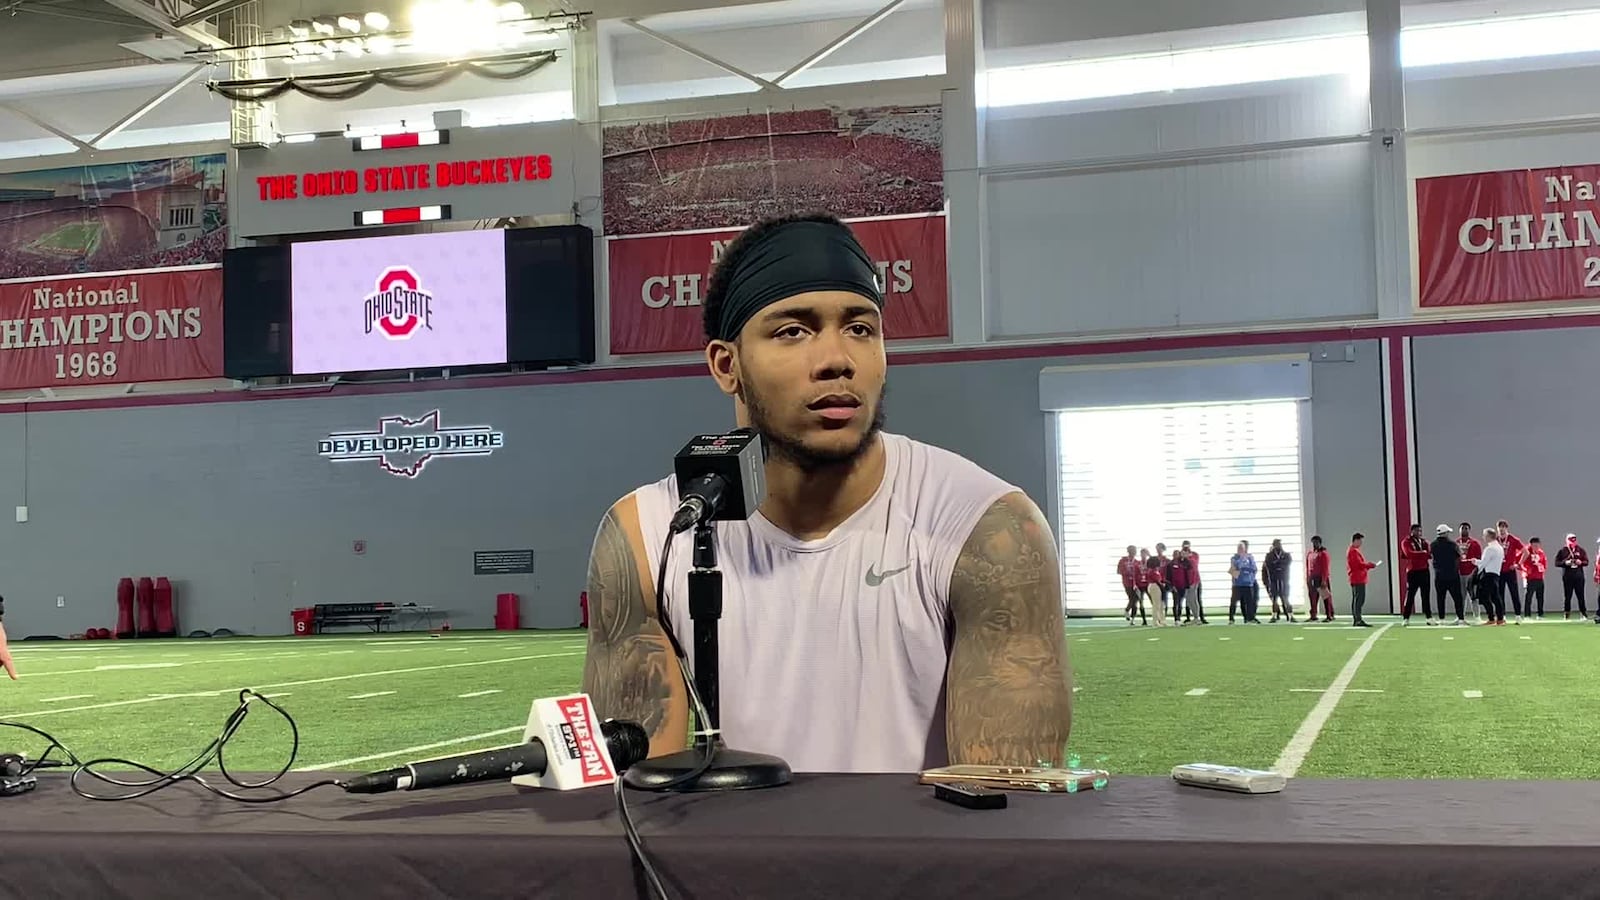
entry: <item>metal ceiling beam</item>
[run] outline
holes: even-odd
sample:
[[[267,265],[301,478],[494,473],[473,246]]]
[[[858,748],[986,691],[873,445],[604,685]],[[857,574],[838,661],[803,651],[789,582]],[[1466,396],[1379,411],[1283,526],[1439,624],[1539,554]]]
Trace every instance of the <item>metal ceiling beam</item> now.
[[[748,80],[767,90],[778,91],[783,90],[780,85],[757,76],[672,37],[640,24],[636,19],[628,18],[621,20],[627,25],[655,39],[730,73]]]
[[[118,134],[205,74],[209,66],[199,63],[178,80],[112,124],[89,142],[90,147],[99,147],[102,142]]]
[[[48,6],[30,4],[12,8],[13,12],[122,27],[131,29],[143,27],[143,23],[123,16],[118,16],[108,13],[103,15],[88,11],[60,9]]]
[[[777,78],[775,82],[781,85],[793,76],[801,73],[814,66],[881,22],[907,1],[905,0],[891,0],[886,5],[863,20],[836,39],[792,67]]]
[[[196,25],[177,25],[171,16],[143,0],[105,0],[108,4],[125,13],[150,24],[164,32],[196,43],[211,49],[222,49],[231,46],[229,41]]]
[[[90,144],[83,141],[28,110],[9,102],[0,101],[0,110],[4,110],[54,135],[70,142],[80,150],[91,153],[96,149]]]
[[[214,2],[208,3],[174,19],[173,24],[178,27],[182,27],[200,22],[217,15],[230,11],[243,5],[251,0],[214,0]]]

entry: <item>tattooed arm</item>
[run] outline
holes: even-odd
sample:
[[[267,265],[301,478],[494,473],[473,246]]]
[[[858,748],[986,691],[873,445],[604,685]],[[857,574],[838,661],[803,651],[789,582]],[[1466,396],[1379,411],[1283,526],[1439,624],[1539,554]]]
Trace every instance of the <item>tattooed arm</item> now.
[[[657,619],[653,574],[649,572],[633,496],[614,504],[599,528],[591,554],[587,586],[591,617],[582,689],[590,696],[600,717],[631,720],[640,723],[651,737],[650,756],[658,756],[684,749],[689,726],[687,694],[670,645]]]
[[[950,584],[950,600],[955,630],[947,682],[947,737],[951,764],[1033,765],[1043,759],[1059,765],[1071,725],[1072,699],[1056,549],[1051,531],[1035,504],[1021,493],[1011,493],[997,501],[980,519],[959,555]]]

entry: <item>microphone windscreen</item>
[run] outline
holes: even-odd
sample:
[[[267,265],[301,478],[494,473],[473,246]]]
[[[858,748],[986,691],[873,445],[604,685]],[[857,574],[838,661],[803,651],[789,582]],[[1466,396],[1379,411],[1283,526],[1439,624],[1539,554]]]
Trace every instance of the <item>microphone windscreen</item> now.
[[[635,722],[623,720],[607,720],[601,723],[601,732],[605,739],[613,764],[619,773],[646,759],[649,752],[649,738],[642,726]]]

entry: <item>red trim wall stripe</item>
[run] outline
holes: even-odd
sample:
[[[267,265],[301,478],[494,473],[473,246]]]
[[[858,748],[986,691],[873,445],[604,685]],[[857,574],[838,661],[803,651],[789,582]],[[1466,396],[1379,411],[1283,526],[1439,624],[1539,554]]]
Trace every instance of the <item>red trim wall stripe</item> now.
[[[985,347],[891,351],[891,363],[896,366],[1111,355],[1378,339],[1406,337],[1600,327],[1600,312],[1519,319],[1328,326],[1275,331],[1008,345]],[[705,364],[695,361],[648,365],[485,376],[455,381],[445,380],[375,384],[310,385],[306,387],[208,393],[0,403],[0,415],[31,412],[235,402],[312,397],[349,396],[645,380],[706,376]]]
[[[1398,554],[1399,545],[1409,533],[1409,527],[1413,520],[1411,499],[1412,459],[1410,449],[1410,418],[1407,413],[1406,376],[1405,372],[1409,354],[1408,339],[1391,337],[1386,346],[1388,383],[1386,389],[1392,444],[1391,448],[1393,496],[1395,527],[1390,537],[1391,548],[1385,551],[1394,561],[1392,580],[1396,585],[1391,612],[1398,612],[1404,605],[1406,583],[1402,559]]]

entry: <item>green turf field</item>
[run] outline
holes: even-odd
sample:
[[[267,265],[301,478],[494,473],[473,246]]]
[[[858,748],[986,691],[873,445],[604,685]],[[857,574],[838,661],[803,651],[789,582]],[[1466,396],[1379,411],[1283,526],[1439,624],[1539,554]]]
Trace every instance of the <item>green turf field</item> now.
[[[97,247],[102,235],[102,224],[97,221],[79,221],[63,225],[42,236],[31,244],[30,248],[48,253],[67,255],[89,255]]]
[[[1584,621],[1550,621],[1498,628],[1401,627],[1376,617],[1377,629],[1292,624],[1133,629],[1117,622],[1076,624],[1068,631],[1078,691],[1071,755],[1119,774],[1159,774],[1180,762],[1209,761],[1271,768],[1300,734],[1299,775],[1310,777],[1591,778],[1600,774],[1591,746],[1600,711],[1591,704],[1600,676],[1600,627]],[[360,635],[332,637],[13,645],[24,679],[0,684],[0,719],[26,722],[52,732],[83,757],[119,755],[164,768],[185,762],[214,737],[244,686],[272,695],[294,715],[302,738],[297,767],[365,768],[513,742],[525,721],[530,699],[576,690],[582,666],[583,633],[551,632]],[[286,754],[288,730],[270,710],[259,707],[229,747],[229,767],[244,770],[277,769]],[[35,739],[0,728],[0,750],[39,751]],[[1306,718],[1336,683],[1343,687],[1318,728]]]

